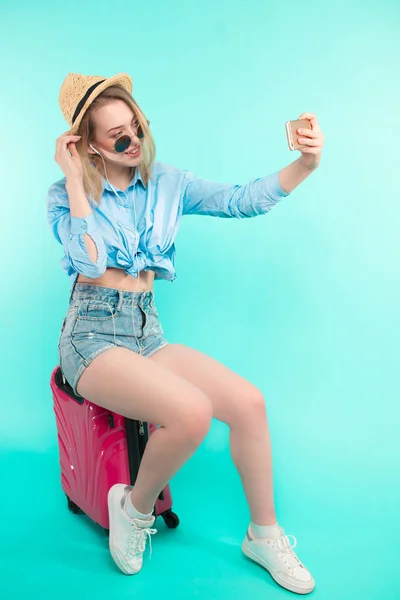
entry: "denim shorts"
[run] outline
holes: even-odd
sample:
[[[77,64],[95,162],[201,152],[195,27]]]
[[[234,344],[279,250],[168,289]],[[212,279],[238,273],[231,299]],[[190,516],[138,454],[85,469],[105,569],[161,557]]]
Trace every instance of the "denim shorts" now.
[[[154,301],[154,291],[128,291],[91,284],[76,282],[71,293],[68,310],[62,325],[58,345],[59,363],[63,375],[77,396],[82,397],[77,391],[77,383],[85,368],[102,352],[112,347],[121,346],[128,348],[147,358],[167,344]]]

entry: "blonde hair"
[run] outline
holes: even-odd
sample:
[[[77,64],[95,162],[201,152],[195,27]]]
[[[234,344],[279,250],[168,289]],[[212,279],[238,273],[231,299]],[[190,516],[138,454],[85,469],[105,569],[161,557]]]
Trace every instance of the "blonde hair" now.
[[[76,147],[81,159],[83,168],[83,182],[85,193],[90,196],[97,202],[99,202],[103,191],[102,182],[103,171],[104,169],[101,157],[98,155],[93,155],[88,152],[88,145],[94,142],[94,125],[92,117],[93,113],[101,107],[116,99],[123,100],[133,112],[144,133],[144,137],[141,143],[143,159],[138,167],[140,171],[144,184],[147,185],[151,175],[152,166],[155,159],[156,148],[155,143],[149,128],[149,122],[144,115],[129,92],[119,86],[110,86],[97,96],[84,115],[78,129],[77,135],[81,135],[81,139],[77,142]]]

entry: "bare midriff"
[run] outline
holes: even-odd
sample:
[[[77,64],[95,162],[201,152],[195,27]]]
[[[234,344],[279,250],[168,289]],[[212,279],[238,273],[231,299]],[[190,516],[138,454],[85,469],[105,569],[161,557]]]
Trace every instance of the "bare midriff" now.
[[[96,279],[88,278],[79,273],[77,281],[79,283],[86,283],[106,287],[129,291],[149,291],[153,289],[153,285],[155,274],[153,271],[147,270],[142,270],[139,275],[139,286],[138,283],[138,279],[126,273],[123,269],[117,268],[109,267],[103,275]]]

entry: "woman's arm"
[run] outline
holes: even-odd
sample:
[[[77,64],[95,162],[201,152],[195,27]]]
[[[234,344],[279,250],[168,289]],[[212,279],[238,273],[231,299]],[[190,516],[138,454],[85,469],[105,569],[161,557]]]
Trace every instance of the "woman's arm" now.
[[[182,215],[194,214],[226,218],[235,218],[240,219],[254,217],[268,212],[284,197],[289,194],[281,188],[277,172],[260,178],[253,178],[248,183],[243,185],[228,183],[220,183],[198,177],[186,169],[182,188],[181,197]]]
[[[298,118],[310,118],[312,129],[304,129],[299,137],[304,147],[300,149],[301,156],[289,165],[278,172],[262,177],[253,178],[246,184],[219,183],[198,177],[188,170],[185,172],[181,193],[182,215],[193,214],[215,216],[226,218],[248,218],[267,213],[282,199],[286,196],[311,174],[319,165],[324,137],[321,131],[316,116],[310,113],[305,113]]]

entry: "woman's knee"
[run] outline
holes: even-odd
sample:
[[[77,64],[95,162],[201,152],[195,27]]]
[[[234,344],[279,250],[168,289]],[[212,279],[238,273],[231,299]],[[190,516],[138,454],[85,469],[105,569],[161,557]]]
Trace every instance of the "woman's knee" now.
[[[185,404],[185,408],[177,413],[174,423],[181,435],[187,439],[189,443],[194,443],[197,447],[207,434],[210,428],[213,416],[213,410],[212,405],[209,399],[206,395],[200,394],[197,396],[189,399]]]
[[[237,427],[242,427],[247,425],[252,428],[260,426],[264,428],[267,420],[266,405],[264,397],[261,391],[256,386],[249,386],[243,393],[239,401],[235,405],[237,410],[234,410],[230,425]]]

